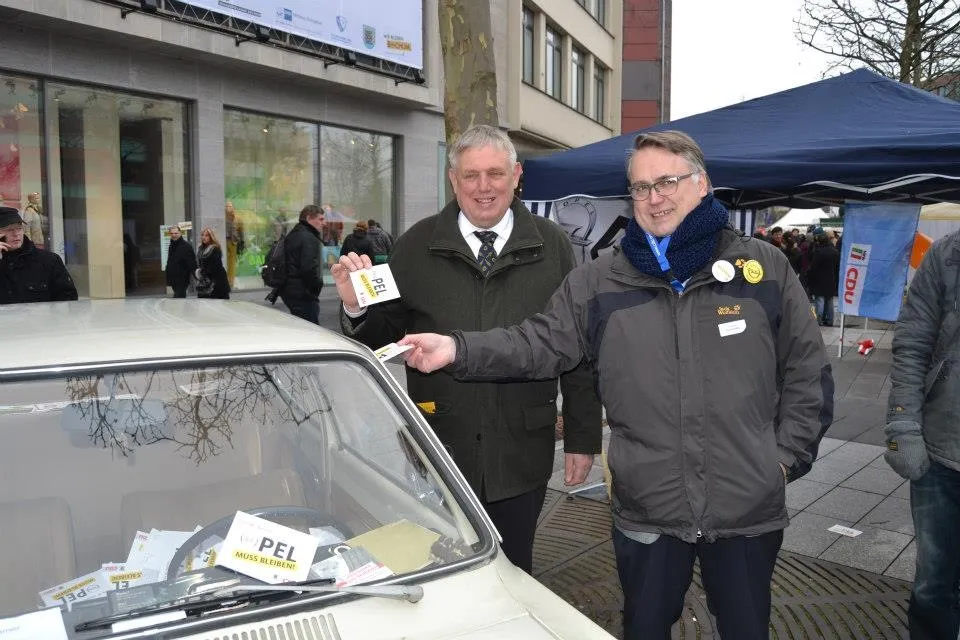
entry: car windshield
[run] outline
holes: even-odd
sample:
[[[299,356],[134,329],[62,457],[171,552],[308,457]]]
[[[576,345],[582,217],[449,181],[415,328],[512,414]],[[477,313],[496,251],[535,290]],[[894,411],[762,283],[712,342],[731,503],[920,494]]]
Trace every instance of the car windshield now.
[[[39,609],[60,607],[71,638],[109,635],[110,628],[76,635],[76,624],[168,603],[235,584],[264,585],[295,581],[321,581],[334,585],[357,585],[447,566],[475,556],[484,545],[467,514],[462,492],[452,490],[426,452],[432,445],[417,436],[387,390],[387,382],[356,361],[341,359],[173,368],[132,368],[7,382],[0,385],[0,475],[0,534],[3,572],[0,578],[0,617],[15,616]]]

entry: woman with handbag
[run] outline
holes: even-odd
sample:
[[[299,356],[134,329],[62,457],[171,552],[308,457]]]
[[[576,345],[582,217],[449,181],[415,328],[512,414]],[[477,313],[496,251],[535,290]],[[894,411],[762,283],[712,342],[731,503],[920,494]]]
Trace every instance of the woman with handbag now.
[[[230,287],[226,270],[223,264],[222,252],[221,247],[212,228],[206,226],[201,233],[201,242],[197,252],[197,259],[198,267],[195,274],[197,282],[196,287],[199,298],[210,298],[229,299]]]

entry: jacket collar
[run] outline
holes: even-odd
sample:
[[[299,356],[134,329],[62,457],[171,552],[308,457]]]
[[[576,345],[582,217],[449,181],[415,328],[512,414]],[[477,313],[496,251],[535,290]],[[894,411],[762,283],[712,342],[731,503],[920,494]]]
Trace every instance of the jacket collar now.
[[[311,225],[305,222],[298,221],[294,228],[295,231],[298,227],[309,232],[318,238],[320,238],[320,232]]]
[[[637,286],[656,287],[672,290],[668,282],[640,272],[631,264],[618,244],[614,248],[614,254],[611,266],[611,277],[615,280]],[[710,266],[717,260],[726,257],[728,253],[735,251],[737,242],[742,234],[730,226],[721,229],[713,257],[708,263],[690,278],[686,290],[711,277]]]
[[[461,209],[455,198],[443,208],[440,213],[429,244],[430,251],[443,251],[460,253],[474,261],[474,256],[459,230],[458,219]],[[500,256],[516,251],[542,246],[545,242],[536,225],[534,217],[518,198],[514,198],[510,206],[514,216],[513,228]]]

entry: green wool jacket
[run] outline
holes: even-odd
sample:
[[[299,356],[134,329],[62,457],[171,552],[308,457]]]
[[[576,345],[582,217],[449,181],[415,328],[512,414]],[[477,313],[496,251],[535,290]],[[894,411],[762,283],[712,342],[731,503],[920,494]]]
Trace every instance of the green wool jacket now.
[[[575,263],[572,248],[564,231],[552,221],[532,215],[517,198],[511,205],[514,216],[513,232],[485,278],[458,227],[459,205],[453,200],[438,214],[419,222],[397,239],[389,262],[402,298],[370,307],[363,318],[353,321],[340,311],[343,333],[373,348],[398,340],[407,333],[433,332],[446,334],[456,330],[480,331],[497,327],[509,327],[542,310]],[[425,411],[426,417],[475,491],[488,502],[517,496],[545,484],[552,473],[555,437],[557,378],[526,382],[461,383],[443,370],[426,375],[407,367],[408,393],[416,403],[433,403],[433,412]],[[566,453],[597,453],[601,445],[601,407],[596,395],[592,369],[584,363],[560,377]]]

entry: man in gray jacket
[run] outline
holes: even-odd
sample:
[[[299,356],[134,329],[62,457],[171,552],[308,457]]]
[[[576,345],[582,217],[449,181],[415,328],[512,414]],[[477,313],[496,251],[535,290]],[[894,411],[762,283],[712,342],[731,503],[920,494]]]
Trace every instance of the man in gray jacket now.
[[[728,213],[712,196],[701,149],[680,131],[639,135],[630,156],[628,171],[634,214],[619,248],[571,271],[544,312],[512,327],[469,333],[407,335],[400,343],[413,345],[406,362],[424,372],[443,368],[463,380],[539,378],[555,375],[586,358],[595,366],[598,387],[611,429],[608,461],[612,477],[615,554],[624,595],[624,636],[629,640],[667,639],[683,605],[695,558],[699,558],[704,586],[723,638],[746,640],[768,639],[771,576],[787,522],[785,483],[809,471],[820,439],[833,418],[833,380],[820,332],[805,292],[783,253],[771,244],[743,236],[728,226]]]
[[[934,242],[914,276],[896,326],[893,344],[893,361],[886,430],[887,444],[886,461],[897,473],[910,480],[911,507],[917,542],[916,571],[908,613],[911,640],[955,640],[960,630],[960,547],[956,540],[960,527],[960,423],[956,417],[960,408],[960,377],[954,374],[960,333],[960,231]]]

